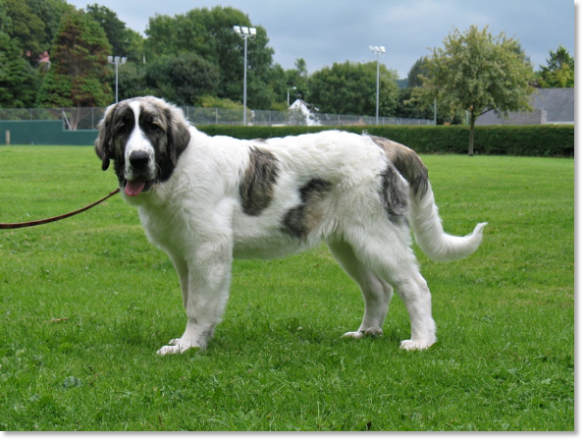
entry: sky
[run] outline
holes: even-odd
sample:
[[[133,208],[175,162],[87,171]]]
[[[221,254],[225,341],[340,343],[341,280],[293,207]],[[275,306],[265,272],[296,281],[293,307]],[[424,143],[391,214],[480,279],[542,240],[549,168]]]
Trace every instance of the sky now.
[[[150,18],[158,14],[172,16],[185,13],[191,9],[218,6],[231,6],[247,14],[253,25],[266,28],[270,45],[274,50],[273,60],[285,69],[291,69],[299,58],[305,59],[310,73],[337,62],[353,61],[362,63],[376,60],[376,56],[369,50],[369,46],[384,46],[387,52],[379,61],[398,72],[400,78],[406,78],[409,70],[420,57],[430,55],[433,47],[442,47],[444,38],[456,29],[466,31],[472,24],[482,28],[487,25],[494,36],[502,32],[507,36],[518,40],[536,69],[545,64],[551,50],[555,51],[561,45],[575,56],[575,13],[582,0],[425,0],[210,0],[66,0],[80,9],[88,4],[98,3],[111,9],[130,28],[144,35]]]

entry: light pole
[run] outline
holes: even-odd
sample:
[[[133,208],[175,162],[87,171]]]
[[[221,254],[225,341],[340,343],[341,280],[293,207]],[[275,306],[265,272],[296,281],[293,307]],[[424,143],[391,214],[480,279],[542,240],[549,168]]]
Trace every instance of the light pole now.
[[[296,86],[293,86],[289,89],[287,89],[287,107],[290,107],[290,92],[291,90],[295,90],[297,89]]]
[[[369,46],[370,50],[377,55],[377,72],[376,95],[376,125],[378,125],[379,119],[379,86],[380,80],[379,65],[380,55],[385,53],[386,51],[384,46]]]
[[[232,27],[237,34],[244,39],[244,75],[243,98],[243,121],[244,127],[247,123],[247,114],[246,110],[247,102],[247,42],[248,38],[252,39],[256,37],[256,28],[252,27],[241,27],[236,25]]]
[[[115,66],[115,102],[118,103],[118,65],[126,63],[127,57],[112,56],[108,56],[108,62],[114,64]]]

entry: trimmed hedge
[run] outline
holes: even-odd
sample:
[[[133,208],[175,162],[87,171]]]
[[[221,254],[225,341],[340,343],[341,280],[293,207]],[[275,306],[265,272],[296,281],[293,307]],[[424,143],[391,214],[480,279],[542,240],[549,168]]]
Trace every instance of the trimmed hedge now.
[[[219,126],[204,126],[199,129],[210,135],[226,135],[241,139],[263,139],[319,132],[332,129],[336,129],[360,134],[366,132],[370,134],[384,137],[406,145],[419,153],[448,153],[467,154],[469,135],[469,126],[345,126],[336,128],[295,126]],[[574,157],[574,125],[536,125],[534,126],[476,126],[474,148],[475,154],[496,155],[560,157]]]

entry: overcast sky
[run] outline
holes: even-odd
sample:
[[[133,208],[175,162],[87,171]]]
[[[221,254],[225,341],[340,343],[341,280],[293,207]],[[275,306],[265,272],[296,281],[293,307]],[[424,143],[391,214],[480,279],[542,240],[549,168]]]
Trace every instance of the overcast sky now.
[[[219,5],[235,7],[248,15],[253,25],[262,25],[267,31],[270,45],[274,50],[274,61],[287,69],[293,68],[296,59],[305,58],[310,72],[344,61],[366,62],[377,59],[368,49],[369,45],[386,46],[387,53],[381,60],[388,68],[397,70],[400,78],[405,78],[409,70],[419,57],[431,54],[429,48],[441,47],[444,38],[456,28],[465,32],[472,24],[482,28],[487,25],[494,36],[501,32],[518,39],[536,69],[546,62],[550,50],[555,50],[561,45],[568,49],[571,55],[575,56],[575,4],[579,7],[582,0],[411,0],[150,0],[66,0],[80,9],[89,4],[98,3],[114,11],[128,27],[143,34],[148,26],[149,18],[159,14],[170,15],[183,14],[192,9]]]

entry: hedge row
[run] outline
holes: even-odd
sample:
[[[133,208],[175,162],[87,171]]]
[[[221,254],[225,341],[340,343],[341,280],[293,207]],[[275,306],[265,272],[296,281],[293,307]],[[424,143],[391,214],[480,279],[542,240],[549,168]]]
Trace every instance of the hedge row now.
[[[540,125],[536,126],[476,126],[474,149],[476,154],[493,155],[567,157],[574,157],[574,125]],[[365,132],[371,135],[382,136],[406,145],[420,153],[450,153],[467,154],[469,135],[469,126],[389,126],[345,126],[338,129],[361,134]],[[264,126],[218,126],[201,126],[202,131],[210,135],[226,135],[242,139],[263,139],[317,132],[329,129],[321,127],[289,126],[268,127]]]

